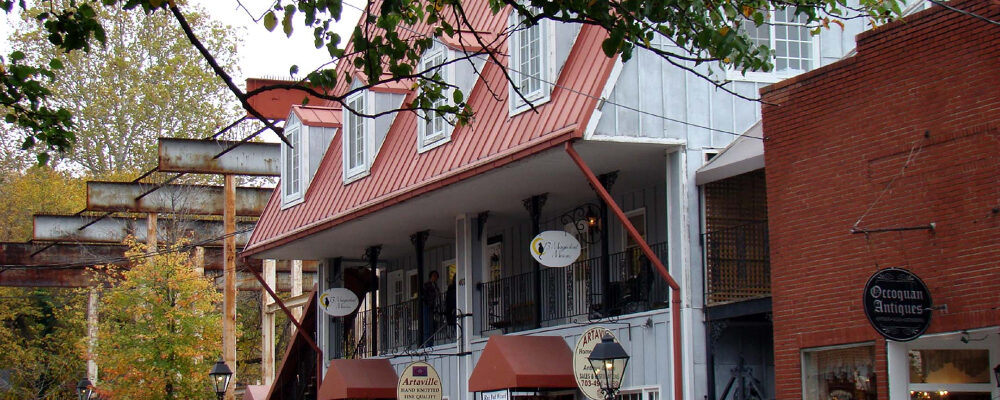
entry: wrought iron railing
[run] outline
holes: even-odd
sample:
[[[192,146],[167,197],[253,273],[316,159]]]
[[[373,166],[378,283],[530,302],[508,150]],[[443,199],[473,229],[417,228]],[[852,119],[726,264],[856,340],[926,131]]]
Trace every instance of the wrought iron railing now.
[[[540,271],[541,289],[541,302],[540,317],[535,316],[536,311],[534,291],[535,273],[530,272],[485,282],[480,285],[480,298],[483,315],[478,320],[478,329],[481,334],[491,331],[512,332],[571,322],[578,317],[594,319],[612,317],[654,309],[666,307],[668,300],[668,287],[639,249],[635,248],[608,256],[608,283],[604,282],[601,256],[580,261],[565,268],[545,268]],[[660,260],[667,260],[667,245],[662,243],[652,246],[654,252]]]
[[[770,279],[769,244],[767,221],[758,221],[730,227],[706,233],[705,238],[707,282],[707,304],[712,305],[769,296],[771,292]]]
[[[424,309],[417,298],[397,304],[359,311],[352,316],[345,317],[344,322],[350,326],[344,338],[343,358],[367,358],[379,355],[392,354],[423,347],[456,342],[456,332],[455,317],[450,317],[442,310]],[[425,322],[425,337],[421,337],[419,329],[421,314],[429,311],[428,318]],[[377,319],[377,331],[373,329],[372,321],[373,311]]]

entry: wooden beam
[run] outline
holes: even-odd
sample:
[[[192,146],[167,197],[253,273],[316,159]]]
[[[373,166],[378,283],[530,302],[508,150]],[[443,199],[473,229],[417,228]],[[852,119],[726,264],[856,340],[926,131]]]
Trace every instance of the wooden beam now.
[[[301,310],[308,302],[312,295],[311,293],[305,293],[294,296],[284,300],[285,305],[290,308],[294,315],[294,313],[296,308]],[[280,311],[280,307],[275,303],[272,302],[266,305],[266,313],[274,313]],[[301,318],[296,319],[301,321]]]
[[[87,186],[87,211],[157,213],[189,215],[223,215],[224,187],[220,186],[171,184],[162,186],[144,183],[123,182],[88,181]],[[270,188],[237,187],[236,192],[236,214],[242,216],[260,216],[274,190]]]
[[[224,311],[222,329],[223,327],[223,349],[224,361],[235,372],[237,368],[236,361],[236,339],[235,335],[236,317],[236,239],[234,235],[236,229],[235,216],[235,177],[231,175],[224,175],[225,184],[224,197],[225,201],[223,218],[226,237],[223,242],[224,268]],[[235,400],[234,391],[236,384],[228,385],[225,396],[225,400]]]

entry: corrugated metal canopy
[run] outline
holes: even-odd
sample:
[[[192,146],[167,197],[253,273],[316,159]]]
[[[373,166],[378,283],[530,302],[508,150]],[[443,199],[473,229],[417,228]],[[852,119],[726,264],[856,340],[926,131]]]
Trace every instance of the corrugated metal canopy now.
[[[759,169],[764,168],[764,155],[762,122],[760,120],[735,140],[709,162],[696,171],[696,184],[701,185],[731,177]]]
[[[317,400],[364,399],[387,399],[396,397],[398,378],[391,364],[388,359],[336,359],[331,361],[318,393]]]

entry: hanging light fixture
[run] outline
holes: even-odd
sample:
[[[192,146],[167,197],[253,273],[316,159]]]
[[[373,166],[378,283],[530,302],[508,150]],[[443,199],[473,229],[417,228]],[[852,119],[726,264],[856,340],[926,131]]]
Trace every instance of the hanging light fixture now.
[[[232,370],[228,367],[220,356],[220,358],[213,366],[209,374],[212,380],[217,397],[221,400],[225,394],[230,381],[233,374]]]
[[[590,362],[600,386],[601,390],[604,394],[606,399],[612,400],[619,391],[627,364],[630,357],[625,351],[621,345],[614,340],[614,337],[609,334],[605,334],[600,343],[596,345],[588,358]]]
[[[93,387],[92,383],[88,378],[84,377],[83,379],[79,381],[76,387],[77,395],[79,400],[90,400],[93,394]]]

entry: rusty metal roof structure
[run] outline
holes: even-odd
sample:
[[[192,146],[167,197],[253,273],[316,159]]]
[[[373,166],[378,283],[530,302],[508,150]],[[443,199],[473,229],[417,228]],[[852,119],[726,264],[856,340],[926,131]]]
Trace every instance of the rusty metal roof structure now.
[[[579,33],[552,91],[550,101],[536,107],[537,112],[529,111],[509,116],[507,81],[500,66],[487,61],[467,100],[476,115],[471,123],[454,129],[449,143],[423,153],[417,151],[417,116],[412,112],[401,112],[397,115],[377,156],[372,163],[369,176],[345,185],[342,180],[341,136],[334,138],[301,204],[281,210],[280,193],[273,194],[243,254],[250,256],[332,227],[557,146],[576,138],[581,138],[615,62],[603,54],[600,44],[607,34],[599,28],[584,25]],[[469,3],[467,11],[479,30],[500,33],[506,26],[506,12],[492,14],[486,1]],[[350,59],[343,59],[338,67],[352,73]],[[419,34],[429,33],[429,27],[412,29]],[[334,90],[343,92],[349,89],[345,83]],[[411,92],[404,104],[413,96]]]

